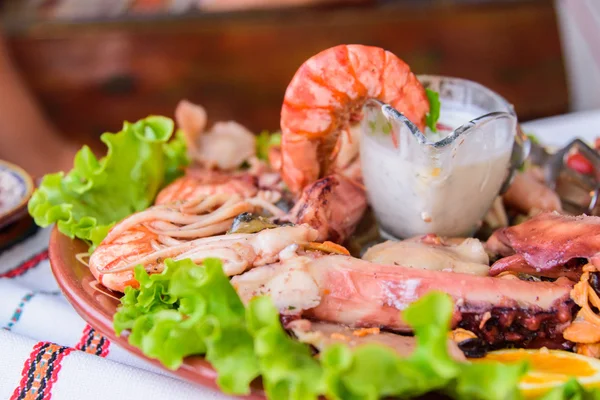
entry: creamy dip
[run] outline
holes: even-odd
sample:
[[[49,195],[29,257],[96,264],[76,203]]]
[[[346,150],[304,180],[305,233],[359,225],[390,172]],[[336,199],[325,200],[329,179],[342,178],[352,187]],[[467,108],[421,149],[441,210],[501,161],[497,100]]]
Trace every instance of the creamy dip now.
[[[24,185],[21,182],[10,170],[0,169],[0,215],[9,211],[17,205],[18,205],[25,193]]]
[[[497,195],[507,175],[514,136],[510,131],[510,124],[505,121],[493,121],[460,136],[453,143],[438,149],[418,142],[408,131],[400,131],[399,147],[394,147],[391,140],[376,138],[361,138],[361,156],[363,176],[370,203],[375,212],[383,235],[389,237],[403,238],[430,233],[435,233],[442,236],[471,236]],[[439,123],[447,127],[436,132],[425,131],[428,141],[435,143],[453,133],[455,129],[475,118],[488,113],[482,110],[446,102],[443,106]]]

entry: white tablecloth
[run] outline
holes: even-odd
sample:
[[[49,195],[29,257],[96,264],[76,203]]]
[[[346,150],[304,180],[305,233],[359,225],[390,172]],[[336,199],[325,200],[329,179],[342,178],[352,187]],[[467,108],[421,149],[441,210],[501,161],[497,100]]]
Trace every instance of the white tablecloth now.
[[[50,229],[42,229],[32,236],[0,253],[0,331],[0,399],[105,399],[109,398],[144,399],[232,399],[223,394],[185,382],[126,352],[90,327],[74,310],[62,295],[50,270],[47,251]]]

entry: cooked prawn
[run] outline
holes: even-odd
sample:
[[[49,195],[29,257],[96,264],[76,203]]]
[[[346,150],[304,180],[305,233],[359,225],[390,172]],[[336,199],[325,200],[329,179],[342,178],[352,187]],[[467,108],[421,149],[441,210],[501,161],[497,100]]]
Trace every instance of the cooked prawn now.
[[[339,45],[319,53],[308,60],[299,68],[287,88],[281,112],[282,148],[282,176],[291,191],[297,194],[309,184],[332,172],[333,161],[342,144],[339,139],[341,132],[351,138],[350,122],[360,120],[362,107],[368,98],[375,98],[389,104],[401,112],[421,130],[425,128],[425,117],[429,110],[429,103],[424,89],[407,64],[391,53],[380,48],[360,45]]]
[[[196,201],[212,194],[220,194],[239,195],[246,199],[255,196],[259,190],[255,181],[254,177],[248,174],[233,174],[198,168],[188,168],[185,176],[179,178],[159,192],[154,203],[158,205],[187,201]]]
[[[210,237],[216,235],[221,235],[229,230],[236,216],[246,212],[252,213],[265,209],[275,216],[280,216],[284,213],[266,199],[261,197],[243,198],[238,194],[217,193],[177,204],[157,205],[128,217],[113,227],[101,244],[94,251],[89,260],[89,268],[98,281],[109,289],[122,292],[126,286],[136,286],[133,270],[136,265],[143,264],[152,273],[162,271],[164,258],[191,258],[199,263],[203,258],[211,256],[222,258],[232,274],[241,272],[257,260],[250,256],[258,254],[255,248],[245,249],[239,241],[247,242],[251,235],[238,234]],[[310,230],[311,234],[300,235],[303,240],[310,241],[317,237],[317,233],[308,227],[303,231]]]

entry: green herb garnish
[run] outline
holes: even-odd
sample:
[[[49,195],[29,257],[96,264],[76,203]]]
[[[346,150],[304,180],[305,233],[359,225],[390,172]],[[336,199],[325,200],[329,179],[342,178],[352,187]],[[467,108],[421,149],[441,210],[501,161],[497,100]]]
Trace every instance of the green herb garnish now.
[[[269,150],[272,146],[279,146],[281,143],[281,133],[270,133],[267,131],[263,131],[256,137],[256,153],[258,158],[262,160],[268,160],[268,156]]]
[[[441,104],[439,98],[439,93],[430,89],[426,89],[426,94],[430,105],[430,109],[426,116],[426,124],[433,132],[437,132],[437,128],[436,125],[438,120],[440,116],[440,112]]]
[[[526,136],[528,137],[531,142],[535,144],[540,145],[541,143],[537,137],[533,134],[527,134]]]
[[[392,126],[391,122],[387,121],[382,125],[382,132],[387,135],[391,133],[392,131]]]

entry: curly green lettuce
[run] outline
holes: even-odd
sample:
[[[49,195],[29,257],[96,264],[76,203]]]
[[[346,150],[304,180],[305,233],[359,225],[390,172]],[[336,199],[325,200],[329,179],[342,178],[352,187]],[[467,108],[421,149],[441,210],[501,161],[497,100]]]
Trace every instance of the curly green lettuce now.
[[[265,390],[269,399],[288,399],[293,400],[316,399],[323,390],[321,383],[323,372],[321,365],[313,356],[308,346],[292,339],[284,330],[279,319],[279,314],[269,297],[256,297],[249,303],[246,315],[249,330],[254,339],[255,351],[258,359]]]
[[[108,148],[106,156],[98,160],[88,146],[84,146],[75,156],[73,169],[66,175],[62,172],[46,175],[30,200],[28,206],[29,212],[38,226],[45,227],[56,223],[60,232],[72,238],[79,238],[89,243],[93,249],[99,244],[113,224],[135,212],[145,209],[151,205],[159,189],[182,173],[182,167],[187,164],[186,149],[181,136],[169,141],[173,133],[174,124],[171,119],[160,116],[150,116],[133,123],[125,122],[121,131],[117,133],[104,133],[101,138]]]
[[[556,388],[548,392],[543,397],[542,395],[541,400],[600,400],[600,391],[596,389],[588,390],[579,384],[576,379],[571,379],[563,385]]]
[[[146,356],[160,360],[167,368],[176,369],[181,365],[185,357],[191,355],[204,355],[219,373],[217,382],[224,392],[235,394],[248,394],[250,382],[259,375],[259,368],[254,349],[254,341],[246,326],[246,310],[222,269],[221,262],[216,259],[204,259],[203,267],[199,267],[190,260],[175,261],[167,259],[163,273],[150,275],[139,265],[135,270],[135,276],[140,284],[139,289],[127,288],[114,319],[115,332],[120,335],[123,330],[130,330],[129,343],[141,349]]]

